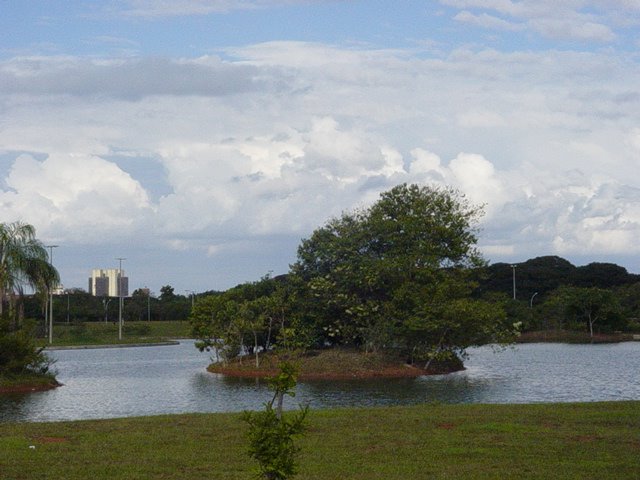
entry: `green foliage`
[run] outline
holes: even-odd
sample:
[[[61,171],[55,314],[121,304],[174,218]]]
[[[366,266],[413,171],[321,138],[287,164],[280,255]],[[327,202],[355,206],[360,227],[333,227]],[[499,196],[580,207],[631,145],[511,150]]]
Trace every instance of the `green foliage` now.
[[[49,371],[52,361],[47,357],[42,348],[36,348],[35,342],[33,334],[33,329],[28,326],[24,326],[16,331],[12,331],[9,327],[6,319],[0,324],[0,376],[11,377],[28,374],[47,375]]]
[[[298,252],[298,260],[291,270],[300,285],[305,322],[319,334],[319,344],[350,345],[368,350],[398,349],[414,359],[431,355],[458,352],[471,345],[506,340],[512,331],[500,304],[470,298],[475,286],[476,270],[486,265],[476,248],[476,224],[482,209],[471,205],[456,190],[404,184],[383,193],[378,201],[368,209],[345,214],[330,221],[301,243]]]
[[[19,222],[0,223],[0,315],[4,315],[7,311],[10,327],[15,329],[20,327],[20,311],[16,308],[17,300],[21,299],[24,287],[32,287],[44,299],[49,291],[59,283],[58,273],[49,262],[47,252],[44,246],[36,237],[35,228],[31,225]]]
[[[294,436],[302,434],[305,429],[305,421],[308,411],[308,407],[301,408],[297,413],[284,415],[282,411],[282,401],[285,395],[295,396],[297,369],[291,362],[282,362],[280,366],[280,372],[270,380],[269,385],[274,392],[274,397],[265,404],[265,410],[261,412],[244,412],[242,418],[249,426],[247,437],[249,441],[248,454],[259,463],[258,477],[273,480],[284,480],[290,478],[298,472],[296,457],[300,449],[294,444]]]
[[[573,286],[586,288],[595,287],[605,289],[636,282],[640,279],[638,275],[629,274],[624,267],[610,263],[593,262],[586,265],[577,267],[572,274],[570,279]]]
[[[305,341],[305,330],[299,326],[291,311],[291,293],[283,280],[277,280],[266,276],[259,281],[239,285],[223,293],[201,296],[196,303],[189,318],[194,336],[198,339],[196,346],[201,350],[213,351],[218,360],[225,362],[248,353],[253,353],[257,366],[259,362],[259,352],[278,348],[290,349],[304,347],[311,342]]]
[[[593,337],[595,324],[609,331],[620,328],[624,325],[624,319],[619,301],[612,291],[595,287],[560,287],[553,294],[548,304],[556,307],[556,311],[561,311],[564,316],[564,320],[570,329],[575,325],[586,325],[591,337]]]

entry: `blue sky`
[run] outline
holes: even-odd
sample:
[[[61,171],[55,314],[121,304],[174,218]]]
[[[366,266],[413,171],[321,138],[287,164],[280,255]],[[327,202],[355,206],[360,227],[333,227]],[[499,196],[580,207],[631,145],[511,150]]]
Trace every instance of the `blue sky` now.
[[[132,287],[172,285],[177,291],[221,289],[268,274],[286,273],[301,239],[342,211],[371,204],[381,192],[403,181],[454,186],[485,208],[479,247],[490,261],[516,262],[540,255],[561,255],[577,264],[610,260],[640,273],[640,67],[640,0],[451,0],[415,1],[191,0],[46,1],[1,1],[0,6],[0,220],[32,222],[45,243],[60,245],[53,255],[65,287],[85,287],[91,268],[113,268],[121,256]]]

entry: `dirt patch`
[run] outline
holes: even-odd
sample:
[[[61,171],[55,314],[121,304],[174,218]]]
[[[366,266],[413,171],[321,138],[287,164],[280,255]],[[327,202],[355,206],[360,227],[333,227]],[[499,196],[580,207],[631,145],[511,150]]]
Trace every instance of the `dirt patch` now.
[[[318,372],[300,373],[298,377],[299,380],[338,380],[361,379],[384,378],[413,378],[428,374],[423,370],[409,366],[405,368],[393,368],[376,371],[338,372],[328,372],[322,373]],[[235,369],[232,367],[216,367],[209,368],[210,372],[234,377],[247,378],[265,378],[274,376],[279,372],[275,370],[257,370]]]
[[[364,379],[403,378],[413,378],[425,375],[447,373],[463,369],[463,365],[447,365],[446,368],[425,370],[416,366],[406,364],[399,360],[377,354],[337,349],[329,349],[320,351],[310,351],[292,360],[300,366],[299,380],[341,380]],[[279,359],[272,354],[262,358],[260,367],[256,368],[245,360],[244,364],[234,361],[228,364],[213,364],[208,367],[208,371],[232,377],[249,378],[262,378],[271,377],[278,373],[277,364]]]
[[[0,394],[22,393],[26,393],[51,390],[58,387],[63,384],[58,383],[53,384],[26,385],[0,386]]]

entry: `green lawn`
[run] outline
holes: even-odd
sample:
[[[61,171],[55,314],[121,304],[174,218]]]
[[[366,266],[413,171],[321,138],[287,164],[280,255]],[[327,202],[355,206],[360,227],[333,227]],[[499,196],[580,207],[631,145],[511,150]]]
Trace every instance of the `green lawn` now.
[[[298,442],[302,449],[300,479],[410,480],[415,479],[627,479],[640,478],[640,402],[608,402],[583,404],[492,405],[422,405],[413,407],[319,410],[310,412],[308,433]],[[253,465],[245,454],[244,426],[238,414],[194,414],[81,422],[0,424],[0,477],[4,479],[247,479],[251,478]]]
[[[70,324],[60,324],[54,325],[53,338],[53,346],[94,345],[113,344],[150,343],[163,341],[178,338],[189,338],[191,327],[188,321],[137,321],[124,323],[122,340],[118,340],[118,324],[111,322],[86,322],[78,325]],[[38,344],[43,345],[48,345],[48,339],[39,339]]]

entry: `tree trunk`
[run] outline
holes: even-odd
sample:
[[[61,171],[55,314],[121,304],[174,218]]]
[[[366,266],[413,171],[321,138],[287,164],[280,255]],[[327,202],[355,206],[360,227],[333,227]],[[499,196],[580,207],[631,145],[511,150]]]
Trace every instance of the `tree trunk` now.
[[[259,368],[259,363],[258,344],[258,339],[257,332],[255,331],[253,332],[254,336],[254,346],[255,360],[256,368]]]

